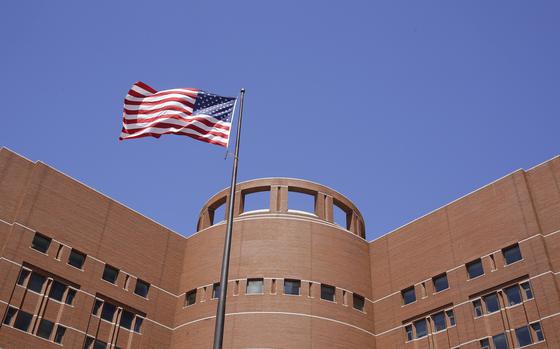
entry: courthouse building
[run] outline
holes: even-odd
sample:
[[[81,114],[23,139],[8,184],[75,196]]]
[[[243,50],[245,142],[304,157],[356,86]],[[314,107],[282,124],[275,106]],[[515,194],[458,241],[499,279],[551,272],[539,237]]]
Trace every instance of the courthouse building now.
[[[358,208],[347,198],[329,187],[304,180],[281,178],[259,179],[240,183],[234,209],[235,220],[228,290],[224,348],[405,348],[560,348],[560,157],[526,170],[518,170],[370,242],[365,239],[366,225]],[[189,237],[182,236],[39,161],[31,161],[4,148],[0,152],[0,348],[156,348],[211,348],[213,336],[225,226],[223,219],[228,190],[220,191],[202,206],[196,229]]]

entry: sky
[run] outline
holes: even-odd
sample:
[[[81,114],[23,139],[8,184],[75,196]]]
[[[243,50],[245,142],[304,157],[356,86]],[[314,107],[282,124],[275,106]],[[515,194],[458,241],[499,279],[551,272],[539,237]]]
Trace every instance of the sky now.
[[[528,169],[559,154],[560,106],[560,1],[517,1],[241,1],[134,1],[7,1],[0,3],[0,144],[32,160],[40,160],[185,236],[195,232],[198,213],[207,199],[229,185],[232,164],[221,147],[174,135],[119,142],[123,99],[131,85],[139,79],[157,89],[195,87],[226,96],[236,96],[240,88],[246,89],[239,167],[239,181],[263,177],[296,177],[318,182],[339,191],[357,205],[365,220],[368,241],[388,232],[520,168]]]

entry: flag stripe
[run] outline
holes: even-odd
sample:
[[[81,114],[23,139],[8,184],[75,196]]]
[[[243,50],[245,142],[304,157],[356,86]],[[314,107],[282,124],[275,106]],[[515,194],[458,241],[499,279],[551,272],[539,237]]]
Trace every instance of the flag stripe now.
[[[135,91],[129,91],[129,95],[124,99],[127,101],[131,101],[154,102],[158,102],[163,100],[167,98],[180,98],[189,102],[194,103],[196,99],[196,95],[195,97],[188,95],[180,93],[174,93],[156,94],[149,96],[145,96],[141,95]]]
[[[229,124],[220,121],[216,122],[212,122],[208,117],[198,115],[193,117],[186,118],[178,115],[163,115],[157,117],[141,119],[124,119],[123,122],[124,125],[134,125],[139,127],[143,127],[154,121],[161,120],[167,120],[170,122],[174,122],[178,124],[186,124],[190,122],[194,122],[206,125],[206,126],[224,130],[230,130]],[[177,121],[170,121],[175,120]]]

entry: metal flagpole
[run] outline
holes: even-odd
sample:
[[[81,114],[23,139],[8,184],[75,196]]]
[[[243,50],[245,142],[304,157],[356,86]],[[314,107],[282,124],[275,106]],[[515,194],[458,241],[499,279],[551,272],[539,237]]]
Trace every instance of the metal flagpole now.
[[[230,189],[229,195],[227,223],[222,264],[220,282],[220,293],[216,316],[214,339],[213,349],[222,349],[224,327],[225,313],[229,267],[233,221],[233,215],[235,196],[237,177],[238,160],[240,143],[241,127],[242,123],[245,89],[242,88],[240,92],[240,109],[237,127],[235,151],[233,161],[233,165]]]

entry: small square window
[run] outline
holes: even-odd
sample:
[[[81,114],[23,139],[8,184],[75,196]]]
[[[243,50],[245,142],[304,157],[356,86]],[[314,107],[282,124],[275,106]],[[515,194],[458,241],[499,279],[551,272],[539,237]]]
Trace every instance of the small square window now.
[[[490,349],[490,345],[489,340],[488,338],[484,338],[479,341],[480,345],[480,348],[483,349]]]
[[[524,282],[520,284],[520,285],[523,290],[525,297],[526,300],[532,299],[533,297],[533,295],[531,287],[529,282]]]
[[[403,300],[403,304],[405,304],[405,305],[416,301],[416,298],[414,286],[412,286],[408,288],[401,291],[402,298]]]
[[[67,293],[65,301],[66,304],[71,305],[72,305],[74,299],[77,291],[74,289],[69,287]]]
[[[298,295],[300,294],[301,282],[300,280],[288,279],[284,279],[284,294],[291,295]]]
[[[405,328],[406,336],[406,340],[409,341],[413,340],[413,332],[412,325],[406,325]]]
[[[106,263],[102,277],[102,279],[109,282],[113,284],[115,284],[118,276],[119,270],[119,269],[113,267],[107,264]]]
[[[116,306],[110,303],[106,302],[105,302],[103,306],[101,314],[101,318],[107,321],[112,322],[113,322],[114,315],[116,310]]]
[[[330,301],[334,302],[335,300],[335,287],[333,286],[328,285],[324,284],[321,284],[321,299]]]
[[[422,319],[414,322],[414,326],[416,331],[416,338],[421,338],[427,336],[427,328],[426,319]]]
[[[212,298],[214,299],[218,299],[220,298],[220,294],[221,290],[220,283],[214,283],[213,285],[212,294]]]
[[[518,244],[517,244],[501,249],[506,263],[506,265],[513,263],[522,259],[520,248]]]
[[[50,289],[49,296],[51,298],[61,302],[63,298],[65,290],[66,290],[67,286],[55,280],[52,284]]]
[[[432,315],[432,319],[434,324],[434,328],[435,332],[442,331],[446,329],[447,328],[445,316],[443,311]]]
[[[519,328],[515,329],[515,332],[518,343],[520,347],[521,347],[532,344],[532,340],[530,332],[528,327],[526,326]]]
[[[57,343],[61,344],[65,333],[66,331],[66,327],[59,325],[58,324],[57,329],[53,340],[56,344]]]
[[[447,277],[446,273],[439,275],[434,277],[433,280],[434,288],[436,292],[439,292],[449,288],[448,280]]]
[[[132,330],[132,324],[135,315],[131,312],[123,309],[120,321],[120,326],[130,330],[131,328]]]
[[[141,329],[143,321],[143,318],[138,316],[136,316],[136,318],[134,326],[134,332],[141,333]]]
[[[486,309],[488,313],[492,313],[498,311],[500,308],[499,301],[496,293],[492,293],[483,297],[486,307]]]
[[[14,323],[13,327],[23,331],[27,332],[28,329],[32,319],[32,314],[30,314],[24,311],[20,310],[17,313],[16,319]]]
[[[29,290],[33,291],[37,293],[41,293],[43,289],[43,286],[46,280],[45,276],[35,273],[37,272],[32,272],[27,286]]]
[[[137,280],[134,293],[145,298],[147,298],[150,285],[150,284],[140,279],[137,279]]]
[[[365,302],[365,298],[359,294],[353,293],[353,305],[354,309],[361,310],[359,311],[364,311]]]
[[[483,315],[482,305],[480,299],[475,299],[477,300],[472,301],[474,311],[474,315],[475,317],[479,317]]]
[[[54,323],[50,321],[45,319],[41,319],[37,332],[37,336],[49,340],[53,329],[54,327]]]
[[[455,326],[455,320],[454,313],[452,309],[450,309],[445,311],[448,319],[449,321],[449,326]]]
[[[31,272],[29,269],[22,268],[18,277],[17,284],[21,286],[25,286],[27,279]]]
[[[189,306],[195,304],[196,302],[197,289],[194,289],[186,293],[186,306]]]
[[[10,325],[12,320],[16,314],[18,310],[12,307],[8,307],[8,310],[4,319],[3,323],[7,325]]]
[[[35,233],[32,243],[31,247],[34,249],[43,253],[47,253],[49,247],[52,240],[49,238],[39,233]]]
[[[467,263],[466,266],[469,277],[469,279],[471,279],[475,278],[484,274],[483,266],[482,263],[481,259],[477,259],[477,260]]]
[[[531,324],[531,327],[536,338],[537,338],[537,342],[543,341],[544,340],[544,336],[539,322],[538,322]]]
[[[68,263],[70,265],[79,269],[82,269],[84,263],[86,258],[86,255],[74,249],[72,249],[69,256]]]
[[[507,339],[505,335],[504,333],[493,336],[494,348],[497,349],[509,349],[509,347]]]
[[[263,292],[263,279],[261,278],[259,279],[247,279],[246,292],[246,294],[262,294]]]
[[[520,290],[518,284],[511,286],[504,289],[504,293],[506,294],[507,298],[507,302],[508,306],[514,306],[512,305],[518,304],[522,302],[522,298]]]

